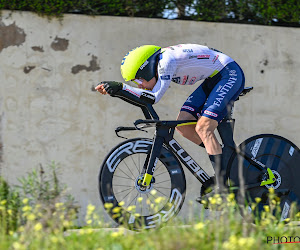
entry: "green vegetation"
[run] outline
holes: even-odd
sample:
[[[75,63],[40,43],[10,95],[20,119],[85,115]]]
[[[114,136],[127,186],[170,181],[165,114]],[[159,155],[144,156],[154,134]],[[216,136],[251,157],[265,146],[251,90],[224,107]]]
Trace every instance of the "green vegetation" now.
[[[134,16],[139,17],[161,18],[167,15],[180,19],[220,22],[232,22],[256,24],[294,26],[300,26],[300,11],[299,0],[217,0],[213,1],[209,0],[46,0],[0,0],[0,9],[30,11],[35,12],[41,15],[62,17],[64,13],[74,13],[92,15]]]
[[[295,249],[295,243],[287,244],[273,244],[279,242],[285,242],[285,236],[289,242],[299,240],[300,229],[288,220],[281,222],[273,213],[278,206],[279,202],[278,198],[274,197],[274,192],[270,191],[270,205],[265,207],[260,219],[254,218],[252,214],[248,213],[242,218],[240,214],[233,193],[223,198],[218,194],[209,199],[211,209],[208,219],[204,214],[204,210],[199,205],[190,210],[189,218],[182,222],[177,218],[161,229],[132,232],[123,228],[107,230],[103,218],[99,209],[92,205],[87,206],[83,226],[79,230],[77,223],[77,208],[73,200],[66,195],[66,187],[59,182],[57,171],[60,171],[54,163],[44,169],[40,167],[19,180],[20,186],[10,188],[4,180],[0,180],[0,249],[7,249],[91,249],[201,249],[250,249]],[[259,205],[260,199],[251,205],[253,210]],[[300,213],[293,215],[293,220],[300,220]],[[111,204],[105,204],[106,209],[111,209]],[[157,198],[157,203],[162,202]]]

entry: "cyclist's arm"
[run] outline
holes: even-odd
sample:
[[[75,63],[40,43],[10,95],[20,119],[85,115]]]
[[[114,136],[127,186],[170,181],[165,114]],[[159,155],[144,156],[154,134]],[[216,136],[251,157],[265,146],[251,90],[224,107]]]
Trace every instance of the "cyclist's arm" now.
[[[171,82],[172,78],[173,75],[176,69],[176,67],[175,60],[169,59],[171,58],[165,58],[167,59],[162,58],[159,62],[158,67],[158,79],[153,89],[151,90],[145,90],[133,87],[126,84],[123,84],[123,90],[124,90],[138,97],[149,95],[155,98],[154,103],[156,103],[160,100],[167,90]]]

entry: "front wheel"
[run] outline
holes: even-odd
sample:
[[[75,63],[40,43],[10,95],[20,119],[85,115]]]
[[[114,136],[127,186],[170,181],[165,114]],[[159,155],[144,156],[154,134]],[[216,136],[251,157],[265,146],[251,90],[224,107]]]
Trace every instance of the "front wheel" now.
[[[159,157],[151,183],[147,188],[140,185],[140,181],[143,177],[142,170],[153,143],[152,139],[140,138],[136,138],[125,141],[117,146],[108,154],[101,167],[99,178],[99,187],[100,197],[110,217],[119,224],[134,230],[153,228],[157,227],[168,221],[179,212],[183,204],[185,196],[186,184],[185,175],[180,163],[171,151],[167,147],[163,146],[161,153]]]
[[[239,145],[239,150],[245,153],[254,159],[259,161],[264,164],[266,168],[270,168],[276,179],[274,183],[245,190],[246,203],[254,202],[260,200],[258,207],[259,213],[263,210],[265,205],[268,205],[268,194],[270,188],[274,189],[275,193],[280,196],[280,201],[281,219],[283,220],[291,215],[291,203],[296,203],[296,212],[300,207],[300,151],[298,147],[288,140],[280,136],[269,134],[262,134],[251,137]],[[239,187],[235,192],[238,199],[239,203],[243,204],[245,201],[239,198],[241,197],[241,184],[247,185],[263,181],[268,177],[240,155],[234,152],[228,162],[227,175],[231,181],[232,186]]]

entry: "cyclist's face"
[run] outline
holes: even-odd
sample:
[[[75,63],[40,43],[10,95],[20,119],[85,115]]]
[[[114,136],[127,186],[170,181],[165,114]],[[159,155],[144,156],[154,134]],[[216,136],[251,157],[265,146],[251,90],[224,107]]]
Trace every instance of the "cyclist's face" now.
[[[151,90],[153,89],[156,83],[156,78],[154,77],[149,81],[144,80],[146,79],[141,78],[137,79],[141,82],[138,86],[138,88],[146,89]]]

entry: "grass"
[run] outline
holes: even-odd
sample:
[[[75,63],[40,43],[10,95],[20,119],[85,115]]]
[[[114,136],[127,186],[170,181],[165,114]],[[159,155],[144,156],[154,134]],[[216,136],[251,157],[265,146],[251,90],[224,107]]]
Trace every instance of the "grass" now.
[[[91,205],[88,206],[85,218],[85,226],[76,231],[76,217],[74,213],[73,221],[69,214],[67,217],[66,208],[63,203],[57,203],[53,206],[57,209],[47,216],[47,221],[45,221],[45,209],[38,205],[30,207],[27,199],[22,200],[22,207],[20,215],[25,222],[14,231],[10,230],[7,234],[5,230],[1,230],[0,237],[0,249],[114,249],[118,250],[125,249],[207,249],[252,249],[295,249],[299,247],[299,243],[287,244],[272,244],[280,241],[286,242],[284,237],[293,237],[290,241],[299,241],[300,233],[299,227],[287,222],[280,222],[271,212],[273,206],[266,207],[261,219],[254,224],[242,218],[235,208],[237,207],[232,197],[228,196],[226,203],[222,202],[222,211],[212,210],[208,219],[204,219],[203,213],[200,213],[196,220],[190,221],[186,221],[184,224],[177,219],[160,229],[135,232],[120,228],[113,230],[107,230],[95,206]],[[220,207],[216,197],[216,201],[213,201],[215,208]],[[300,214],[294,216],[294,220],[299,220]],[[4,211],[4,205],[0,205],[0,211]],[[3,229],[4,224],[2,220],[1,228]],[[1,200],[0,204],[6,203]]]
[[[217,194],[209,200],[211,210],[209,216],[204,216],[204,210],[201,205],[189,210],[189,215],[185,221],[176,218],[165,226],[159,229],[134,232],[121,227],[109,230],[103,220],[102,208],[97,208],[91,204],[87,206],[83,226],[79,227],[77,214],[79,209],[66,195],[64,186],[59,183],[54,166],[50,166],[50,175],[42,168],[29,174],[27,178],[21,178],[21,190],[17,191],[8,187],[4,181],[0,179],[0,249],[28,249],[32,250],[49,249],[110,249],[115,250],[132,249],[145,250],[156,249],[160,250],[171,249],[228,249],[232,250],[239,249],[299,249],[300,243],[280,244],[275,243],[300,241],[300,227],[288,222],[300,220],[300,212],[292,214],[291,220],[280,221],[280,214],[274,215],[280,201],[274,195],[274,191],[270,189],[269,199],[271,204],[265,206],[259,217],[244,211],[244,218],[240,214],[233,193],[223,198]],[[250,205],[254,212],[260,203],[260,198]],[[113,209],[109,204],[105,204],[106,209]],[[163,201],[156,199],[157,204]],[[118,209],[115,214],[121,214]]]

